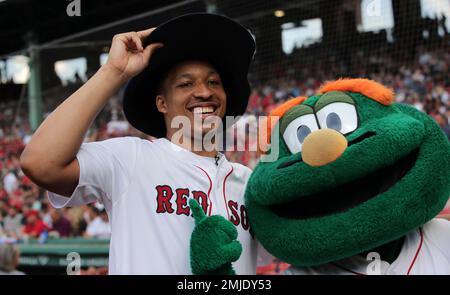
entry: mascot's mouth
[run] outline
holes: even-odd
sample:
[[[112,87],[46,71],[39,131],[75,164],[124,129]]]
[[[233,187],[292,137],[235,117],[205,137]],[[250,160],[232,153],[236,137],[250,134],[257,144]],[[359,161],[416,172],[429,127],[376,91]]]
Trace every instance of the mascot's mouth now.
[[[320,217],[343,212],[356,206],[387,191],[408,173],[414,165],[418,157],[419,151],[419,147],[400,159],[390,166],[384,167],[360,178],[325,191],[322,191],[311,195],[305,196],[291,202],[273,205],[269,207],[275,214],[283,218],[292,219],[304,219],[316,217]]]

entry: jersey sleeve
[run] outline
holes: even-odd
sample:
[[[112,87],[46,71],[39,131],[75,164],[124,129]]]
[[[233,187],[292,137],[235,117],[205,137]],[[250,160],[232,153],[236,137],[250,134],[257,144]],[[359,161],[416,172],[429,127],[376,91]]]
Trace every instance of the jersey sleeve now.
[[[83,143],[80,148],[76,157],[79,163],[80,168],[79,183],[70,197],[62,196],[48,191],[48,196],[51,203],[55,208],[69,207],[91,203],[95,201],[101,202],[108,209],[126,190],[133,176],[137,155],[138,144],[141,139],[130,137],[121,137],[97,142]]]

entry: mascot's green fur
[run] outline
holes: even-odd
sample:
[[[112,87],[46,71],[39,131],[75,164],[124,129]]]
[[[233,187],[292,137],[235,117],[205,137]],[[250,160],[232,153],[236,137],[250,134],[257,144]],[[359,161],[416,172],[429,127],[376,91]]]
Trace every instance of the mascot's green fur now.
[[[392,91],[375,82],[364,79],[344,79],[326,84],[317,95],[307,98],[296,98],[277,108],[272,114],[279,117],[278,123],[271,133],[278,132],[280,144],[271,146],[271,150],[278,149],[279,156],[275,161],[258,163],[247,185],[246,200],[250,224],[257,240],[273,255],[299,269],[319,266],[375,251],[379,253],[382,260],[392,263],[400,254],[406,236],[431,220],[442,210],[450,194],[450,144],[438,125],[428,116],[410,106],[394,103]],[[208,267],[193,273],[205,273],[227,266],[237,259],[235,255],[225,264],[214,257],[205,257],[193,251],[195,245],[191,243],[191,259],[194,266],[199,260],[212,267],[205,271]],[[442,221],[438,226],[449,241],[450,222]],[[195,228],[191,241],[198,240],[198,236],[207,236],[206,231],[200,231]],[[450,259],[450,249],[440,249],[446,253],[438,254]],[[229,242],[233,240],[233,235],[228,235]],[[422,267],[424,274],[429,272]],[[228,222],[224,218],[220,223]],[[228,267],[226,273],[232,273]]]

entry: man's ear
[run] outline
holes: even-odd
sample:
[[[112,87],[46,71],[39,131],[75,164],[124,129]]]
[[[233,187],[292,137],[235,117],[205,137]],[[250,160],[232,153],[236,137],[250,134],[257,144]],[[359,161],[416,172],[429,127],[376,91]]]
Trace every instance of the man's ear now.
[[[167,114],[167,105],[165,97],[162,95],[157,95],[156,98],[156,104],[158,111],[165,114],[166,112]]]

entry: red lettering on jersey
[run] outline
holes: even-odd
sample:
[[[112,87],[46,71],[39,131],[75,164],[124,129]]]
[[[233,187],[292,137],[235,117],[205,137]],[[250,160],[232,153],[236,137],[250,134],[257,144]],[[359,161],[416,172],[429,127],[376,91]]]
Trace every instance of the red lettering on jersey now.
[[[170,200],[173,194],[173,192],[170,186],[166,185],[160,185],[156,187],[157,193],[157,213],[166,213],[164,212],[172,213],[175,211],[172,207]]]
[[[242,227],[244,230],[248,230],[249,226],[248,219],[247,215],[248,216],[247,210],[244,205],[241,205],[240,207],[241,219],[241,223]]]
[[[238,207],[238,203],[231,200],[228,201],[228,206],[231,212],[230,220],[235,226],[239,225],[240,221],[238,211],[237,213]]]
[[[193,197],[196,201],[197,200],[202,207],[202,208],[206,215],[207,214],[208,204],[207,194],[201,191],[192,191]]]
[[[176,214],[179,215],[184,214],[188,216],[189,216],[190,212],[190,208],[187,205],[187,201],[189,197],[189,189],[185,188],[178,188],[180,189],[176,189],[176,194],[177,196],[176,201],[177,207]]]

